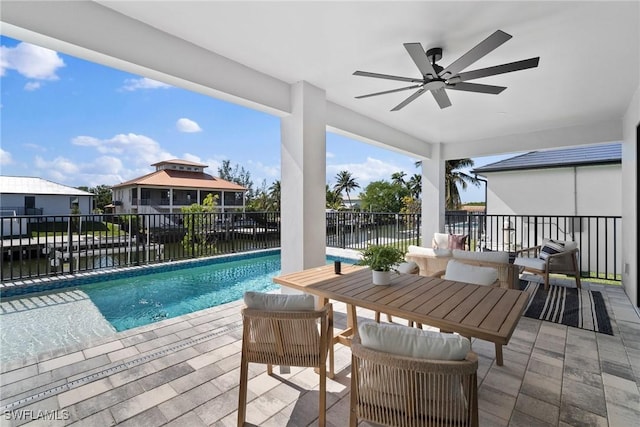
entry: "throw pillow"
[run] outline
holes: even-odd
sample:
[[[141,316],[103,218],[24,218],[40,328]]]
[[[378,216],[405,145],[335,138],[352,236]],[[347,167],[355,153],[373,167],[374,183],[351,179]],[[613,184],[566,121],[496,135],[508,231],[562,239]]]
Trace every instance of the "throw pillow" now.
[[[556,254],[565,251],[565,245],[559,241],[549,240],[544,243],[540,249],[539,258],[544,260],[548,259],[550,255]]]
[[[437,249],[451,249],[449,246],[449,235],[445,233],[434,233],[432,243],[432,248]]]
[[[247,291],[244,295],[244,301],[247,308],[272,311],[299,311],[314,310],[315,306],[315,300],[313,296],[308,294],[275,294]]]
[[[485,267],[466,264],[460,261],[454,260],[448,261],[446,269],[444,279],[480,285],[492,285],[498,278],[498,273],[497,269],[490,267]]]
[[[463,235],[449,234],[448,239],[449,250],[450,249],[465,249],[466,245],[466,241],[468,237],[468,235]]]
[[[471,349],[470,340],[458,335],[418,329],[400,325],[382,324],[371,322],[361,322],[358,329],[362,345],[368,348],[393,354],[422,359],[441,360],[463,360]]]

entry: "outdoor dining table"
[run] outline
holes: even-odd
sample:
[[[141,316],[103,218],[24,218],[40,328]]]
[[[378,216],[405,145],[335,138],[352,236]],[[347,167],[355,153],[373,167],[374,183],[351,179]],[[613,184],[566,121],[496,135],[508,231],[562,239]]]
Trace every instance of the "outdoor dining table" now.
[[[383,286],[373,285],[371,271],[366,267],[342,264],[341,274],[335,274],[333,264],[274,277],[273,281],[278,284],[318,296],[320,307],[332,300],[347,303],[347,328],[335,335],[334,341],[348,346],[357,326],[356,307],[361,307],[438,328],[442,331],[458,333],[463,336],[487,340],[495,344],[497,366],[503,366],[502,346],[507,345],[528,302],[528,293],[519,290],[477,285],[414,274],[392,274],[391,284]]]

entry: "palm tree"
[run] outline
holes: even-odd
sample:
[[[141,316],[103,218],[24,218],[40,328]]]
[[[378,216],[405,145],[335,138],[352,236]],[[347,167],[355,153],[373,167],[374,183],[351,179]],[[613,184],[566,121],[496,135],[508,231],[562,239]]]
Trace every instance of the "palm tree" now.
[[[349,192],[360,187],[349,171],[340,171],[336,176],[336,183],[334,186],[334,190],[339,193],[345,192],[347,196],[349,202],[349,206],[352,206]]]
[[[459,209],[462,203],[461,202],[458,186],[463,190],[467,189],[468,182],[478,187],[480,184],[480,180],[460,170],[460,169],[473,167],[474,161],[468,157],[464,159],[452,160],[446,161],[445,182],[445,204],[447,209],[452,210]]]
[[[392,183],[397,184],[404,186],[405,184],[404,178],[407,174],[403,171],[399,171],[401,172],[396,172],[391,175],[391,177]]]
[[[269,193],[270,203],[275,209],[273,210],[280,210],[281,194],[281,184],[280,180],[275,180],[269,188]]]
[[[343,201],[341,197],[339,191],[331,190],[328,184],[326,186],[326,208],[335,210],[339,210],[343,205]]]
[[[474,163],[473,159],[467,158],[462,159],[446,161],[445,178],[445,189],[446,193],[445,198],[446,209],[453,210],[460,208],[461,202],[458,186],[458,184],[463,191],[467,188],[468,182],[478,187],[480,184],[480,180],[459,170],[462,168],[469,168],[473,167]],[[422,161],[417,161],[413,164],[417,167],[422,167]]]
[[[407,188],[410,192],[412,197],[415,199],[419,199],[421,194],[421,181],[422,175],[420,174],[415,174],[411,176],[411,177],[407,182],[406,184]]]

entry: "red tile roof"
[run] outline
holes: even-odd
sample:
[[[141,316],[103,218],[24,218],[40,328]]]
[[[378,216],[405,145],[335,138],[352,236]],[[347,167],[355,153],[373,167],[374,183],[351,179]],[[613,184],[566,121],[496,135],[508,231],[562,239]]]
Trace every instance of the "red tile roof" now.
[[[157,171],[113,186],[115,188],[138,185],[154,187],[172,187],[197,188],[213,190],[240,191],[246,191],[247,189],[237,184],[210,175],[205,173],[184,171],[171,170],[170,169]]]
[[[203,164],[189,161],[180,159],[169,159],[171,160],[166,160],[155,163],[150,166],[157,166],[165,164],[172,164],[190,166],[202,167],[206,168],[208,165]]]

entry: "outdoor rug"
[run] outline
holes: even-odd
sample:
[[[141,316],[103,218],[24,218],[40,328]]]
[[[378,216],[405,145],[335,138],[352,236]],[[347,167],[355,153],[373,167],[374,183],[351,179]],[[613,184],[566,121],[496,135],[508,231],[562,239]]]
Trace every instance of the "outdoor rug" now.
[[[543,284],[525,280],[520,280],[520,287],[531,294],[524,316],[543,320],[606,334],[613,335],[610,319],[601,292],[569,287],[550,285],[549,290],[545,292]]]

